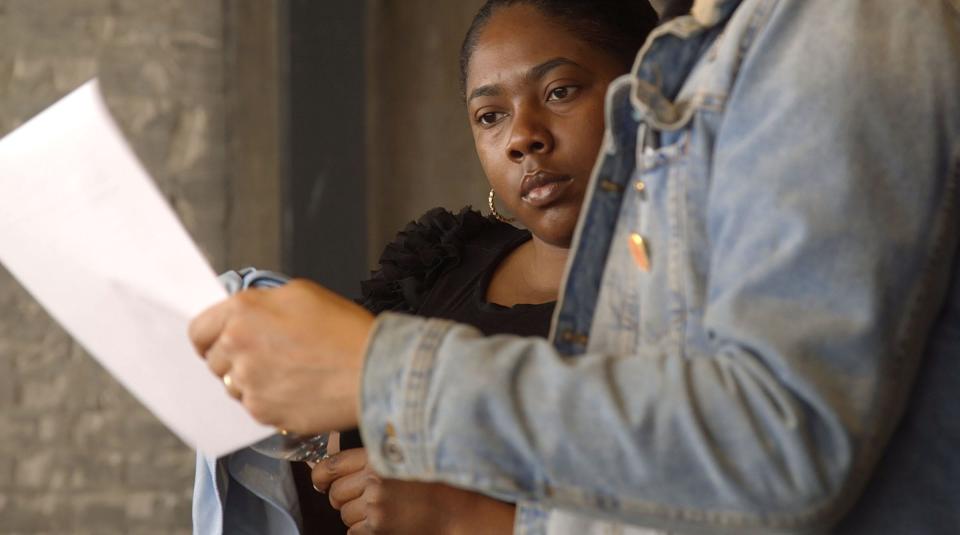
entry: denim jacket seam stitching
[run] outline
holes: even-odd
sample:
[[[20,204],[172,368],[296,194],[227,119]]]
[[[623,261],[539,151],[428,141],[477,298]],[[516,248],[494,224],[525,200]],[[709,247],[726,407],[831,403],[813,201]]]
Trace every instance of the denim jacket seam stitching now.
[[[738,77],[739,71],[745,57],[752,49],[758,35],[760,35],[770,20],[770,16],[781,0],[766,0],[756,7],[750,15],[750,19],[743,31],[741,35],[741,39],[738,44],[735,68],[731,74],[730,80],[735,81]]]
[[[695,19],[691,13],[674,19],[654,30],[638,54],[629,73],[631,85],[629,93],[629,99],[635,109],[644,111],[643,120],[657,129],[671,131],[681,128],[688,123],[696,110],[695,102],[681,103],[671,103],[678,113],[674,121],[666,122],[660,119],[649,104],[640,98],[640,93],[650,94],[649,90],[644,92],[640,83],[655,87],[655,97],[664,98],[657,84],[652,84],[644,79],[641,75],[641,67],[648,58],[649,52],[655,48],[657,42],[669,35],[681,40],[686,41],[706,32],[710,32],[722,26],[726,26],[734,13],[740,6],[738,5],[720,19],[705,25]],[[655,62],[654,67],[660,67]]]
[[[721,106],[715,110],[706,106],[701,109],[708,109],[719,112],[724,111],[731,88],[735,85],[745,58],[753,48],[757,37],[763,32],[775,7],[779,4],[780,0],[764,0],[758,5],[753,7],[749,20],[740,34],[735,56],[730,64],[728,76],[729,84],[727,91],[720,94],[723,100]],[[726,32],[729,27],[724,27],[723,31],[717,39],[722,38],[722,34]],[[706,96],[714,96],[709,94]]]
[[[692,100],[694,104],[695,110],[706,110],[721,113],[724,111],[727,98],[727,93],[712,91],[698,91],[693,95]]]
[[[668,186],[670,190],[668,194],[668,221],[671,227],[669,233],[669,252],[667,256],[665,268],[668,274],[668,284],[672,304],[670,336],[672,340],[672,345],[678,355],[684,355],[685,338],[684,334],[688,315],[687,306],[687,292],[681,259],[687,249],[682,230],[686,214],[683,204],[685,188],[684,180],[679,178],[679,174],[675,168],[670,168],[667,173],[675,175],[672,179],[668,179]]]
[[[670,506],[651,501],[618,497],[616,501],[618,508],[609,512],[636,512],[661,518],[667,520],[678,520],[709,525],[719,525],[727,527],[756,527],[787,528],[828,518],[832,512],[836,496],[822,500],[820,504],[812,506],[801,512],[791,513],[757,513],[721,510],[705,510],[701,508]],[[596,506],[599,495],[581,488],[562,485],[553,485],[554,494],[563,494],[574,504],[586,507]]]
[[[466,472],[455,469],[436,469],[425,474],[442,482],[446,482],[461,486],[477,488],[511,494],[518,497],[524,491],[515,484],[512,478],[503,476],[497,477],[483,476],[473,472]],[[432,454],[436,454],[436,448],[429,446],[423,446],[424,450]],[[529,508],[533,505],[533,501],[527,500]]]
[[[516,515],[513,530],[515,535],[535,535],[545,531],[545,521],[549,515],[549,511],[534,502],[521,501],[517,503]]]
[[[918,277],[896,335],[894,353],[899,358],[895,358],[881,376],[889,378],[885,388],[877,388],[878,393],[871,406],[881,407],[873,413],[872,421],[890,420],[889,415],[902,413],[903,407],[897,408],[897,404],[906,398],[911,381],[902,381],[906,365],[912,365],[909,376],[915,378],[919,364],[907,358],[912,341],[917,335],[909,334],[915,331],[914,324],[922,319],[917,311],[927,308],[923,306],[931,297],[937,284],[936,275],[936,266],[941,264],[944,256],[955,255],[960,248],[960,239],[953,237],[953,243],[949,243],[951,222],[956,223],[960,218],[960,145],[956,146],[953,164],[948,171],[941,202],[933,223],[934,237],[924,254],[924,260]],[[867,484],[867,476],[882,456],[882,448],[893,432],[895,426],[878,425],[863,439],[865,454],[860,455],[852,467],[847,483],[842,486],[837,499],[842,503],[856,500],[861,488]]]
[[[419,469],[425,472],[432,472],[432,465],[429,461],[430,457],[427,451],[426,441],[427,433],[425,414],[427,397],[430,384],[429,377],[433,371],[437,351],[442,343],[442,339],[451,326],[448,322],[440,320],[428,320],[415,346],[408,371],[404,374],[403,383],[404,398],[402,402],[401,418],[403,439],[400,443],[407,442],[410,458],[411,469]]]
[[[385,352],[378,351],[378,347],[382,342],[379,338],[384,329],[385,323],[392,321],[394,315],[400,315],[392,312],[386,312],[375,317],[373,325],[369,334],[361,371],[361,386],[359,396],[359,401],[360,424],[369,416],[371,412],[377,415],[378,419],[377,423],[380,427],[376,432],[380,439],[383,440],[383,426],[388,424],[397,410],[396,397],[392,397],[385,399],[378,397],[372,398],[367,388],[368,377],[372,368]],[[399,377],[400,382],[397,391],[397,396],[403,397],[403,385],[402,381],[405,365],[390,371],[392,377]]]

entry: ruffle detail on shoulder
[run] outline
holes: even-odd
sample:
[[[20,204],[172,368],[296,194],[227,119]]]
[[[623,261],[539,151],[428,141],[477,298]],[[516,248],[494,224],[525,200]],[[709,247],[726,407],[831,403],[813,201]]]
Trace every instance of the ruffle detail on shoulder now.
[[[442,274],[460,263],[464,244],[485,230],[503,224],[466,206],[456,214],[439,207],[428,211],[416,221],[407,224],[392,243],[387,245],[380,259],[380,269],[372,273],[371,278],[360,283],[362,295],[358,302],[373,313],[388,311],[415,313],[434,284]]]

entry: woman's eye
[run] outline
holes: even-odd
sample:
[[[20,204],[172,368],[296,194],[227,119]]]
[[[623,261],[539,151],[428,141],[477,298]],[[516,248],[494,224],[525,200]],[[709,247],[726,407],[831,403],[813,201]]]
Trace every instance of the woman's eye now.
[[[493,124],[499,120],[501,113],[497,112],[488,112],[480,115],[477,119],[478,123],[483,126],[489,126]]]
[[[549,92],[548,96],[547,101],[554,101],[563,100],[569,98],[576,92],[577,88],[574,86],[564,86],[555,88]]]

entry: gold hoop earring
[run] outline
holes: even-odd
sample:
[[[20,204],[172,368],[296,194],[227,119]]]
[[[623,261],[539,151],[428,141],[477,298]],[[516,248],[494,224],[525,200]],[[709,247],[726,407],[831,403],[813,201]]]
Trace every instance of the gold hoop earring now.
[[[492,188],[489,193],[488,200],[488,206],[490,210],[491,214],[497,220],[503,223],[510,223],[516,220],[513,218],[506,218],[501,215],[497,210],[495,206],[495,193]]]

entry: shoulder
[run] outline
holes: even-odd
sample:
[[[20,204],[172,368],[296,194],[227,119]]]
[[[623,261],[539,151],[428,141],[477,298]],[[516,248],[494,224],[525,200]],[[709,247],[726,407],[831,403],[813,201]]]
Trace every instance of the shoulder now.
[[[361,304],[373,312],[392,311],[416,312],[424,297],[441,275],[460,264],[466,247],[490,248],[514,239],[525,231],[483,215],[478,211],[465,207],[456,214],[444,208],[435,208],[428,211],[415,221],[409,222],[385,248],[378,262],[379,268],[371,274],[369,279],[361,282]]]

